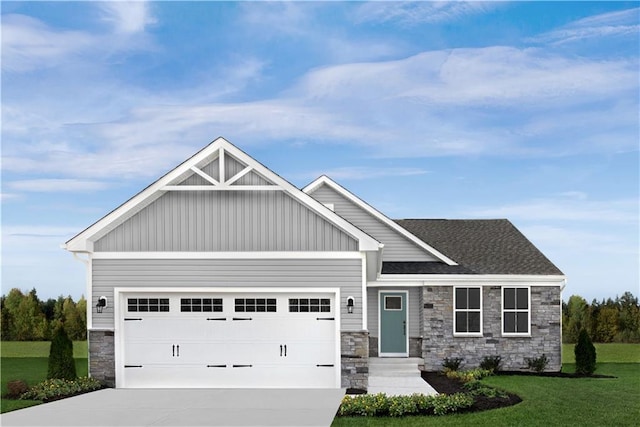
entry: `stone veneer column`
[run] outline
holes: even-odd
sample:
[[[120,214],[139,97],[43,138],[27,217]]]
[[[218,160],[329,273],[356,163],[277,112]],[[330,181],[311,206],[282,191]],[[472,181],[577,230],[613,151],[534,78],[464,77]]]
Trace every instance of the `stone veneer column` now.
[[[89,352],[89,372],[90,376],[100,381],[109,387],[115,387],[115,373],[114,332],[102,330],[88,330]]]
[[[368,332],[360,331],[362,332],[341,332],[341,386],[349,389],[368,390],[369,341]]]
[[[464,368],[476,368],[485,356],[502,356],[503,370],[520,370],[526,368],[526,359],[539,357],[545,354],[549,360],[546,371],[559,371],[561,367],[561,305],[560,288],[553,286],[531,286],[531,337],[503,337],[501,331],[502,314],[501,309],[501,286],[483,286],[483,337],[453,337],[453,286],[423,287],[424,317],[424,332],[422,344],[422,352],[425,363],[425,371],[441,370],[444,358],[458,357],[464,359]]]

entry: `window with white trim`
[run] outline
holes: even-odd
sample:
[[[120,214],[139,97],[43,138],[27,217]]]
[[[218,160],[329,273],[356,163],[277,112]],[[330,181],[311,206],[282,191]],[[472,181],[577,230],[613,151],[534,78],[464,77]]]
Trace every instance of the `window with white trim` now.
[[[481,287],[454,287],[454,335],[471,335],[476,336],[482,334],[482,291]]]
[[[503,287],[502,292],[503,296],[502,301],[502,314],[503,322],[502,331],[504,335],[524,335],[528,336],[530,333],[530,287]]]

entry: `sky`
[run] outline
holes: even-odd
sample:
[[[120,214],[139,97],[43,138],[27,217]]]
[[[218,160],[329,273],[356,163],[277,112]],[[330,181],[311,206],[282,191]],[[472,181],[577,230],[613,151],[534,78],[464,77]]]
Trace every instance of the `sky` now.
[[[392,218],[508,218],[569,277],[564,299],[574,294],[597,300],[639,291],[639,59],[640,9],[637,2],[286,2],[1,2],[2,294],[17,286],[25,292],[35,287],[40,298],[85,294],[85,267],[59,246],[221,135],[300,189],[324,173]]]

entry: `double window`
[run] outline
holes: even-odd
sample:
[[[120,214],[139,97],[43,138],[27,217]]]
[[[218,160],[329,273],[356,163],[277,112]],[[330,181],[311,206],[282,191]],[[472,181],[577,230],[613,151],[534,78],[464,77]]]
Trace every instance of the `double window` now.
[[[454,287],[454,334],[461,336],[469,335],[474,336],[482,335],[482,289],[479,287]]]
[[[502,287],[502,317],[503,321],[502,330],[503,335],[517,335],[530,336],[530,288],[526,287]]]

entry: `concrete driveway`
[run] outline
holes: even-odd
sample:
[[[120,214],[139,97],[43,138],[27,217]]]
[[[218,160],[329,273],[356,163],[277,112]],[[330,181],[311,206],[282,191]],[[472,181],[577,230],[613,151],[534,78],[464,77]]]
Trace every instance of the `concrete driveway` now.
[[[0,416],[0,425],[5,426],[199,426],[330,426],[344,394],[344,389],[105,389],[82,395],[7,413]]]

